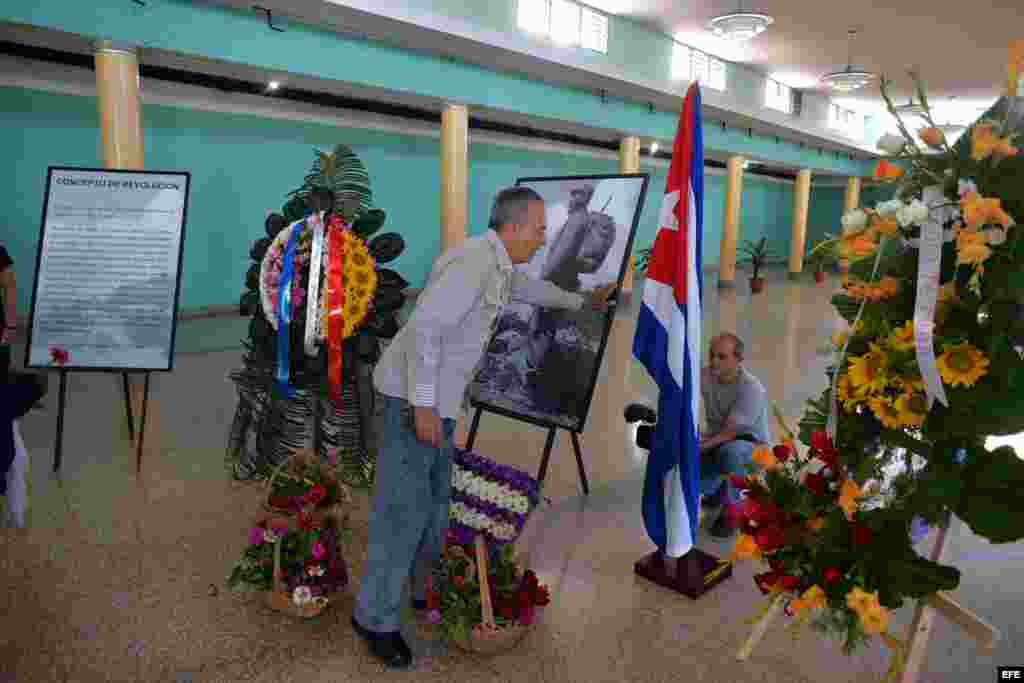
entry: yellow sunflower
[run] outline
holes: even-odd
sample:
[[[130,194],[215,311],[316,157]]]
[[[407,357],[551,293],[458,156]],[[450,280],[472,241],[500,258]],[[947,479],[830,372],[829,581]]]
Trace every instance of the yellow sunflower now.
[[[863,394],[874,391],[881,391],[886,387],[890,380],[888,373],[889,359],[884,350],[877,343],[871,343],[869,352],[861,356],[850,356],[849,374],[851,386],[855,393]]]
[[[854,391],[848,373],[841,374],[836,382],[836,398],[843,406],[846,411],[850,412],[854,410],[857,404],[862,403],[864,399],[863,395]]]
[[[893,405],[892,401],[886,397],[873,397],[868,400],[869,405],[876,418],[886,427],[894,429],[899,429],[902,425],[899,412]]]
[[[859,508],[858,499],[867,495],[852,479],[845,479],[840,489],[838,504],[844,511],[848,520],[852,520],[854,514]]]
[[[858,614],[879,604],[877,592],[868,593],[859,587],[855,587],[846,595],[846,605]]]
[[[898,351],[907,351],[913,349],[915,345],[914,327],[913,320],[908,320],[904,325],[896,329],[890,336],[888,340],[890,347]]]
[[[924,421],[928,414],[927,400],[923,394],[916,392],[904,392],[897,399],[894,406],[898,413],[901,424],[908,426],[920,426]]]
[[[804,609],[820,609],[827,606],[827,597],[823,590],[817,585],[813,585],[805,591],[801,596],[790,603],[790,609],[794,612],[798,612]]]
[[[863,611],[859,614],[863,630],[869,634],[880,634],[885,632],[888,628],[890,616],[889,610],[879,604]]]
[[[953,386],[972,386],[983,376],[987,374],[990,361],[983,353],[968,342],[947,346],[937,360],[937,366],[941,377],[944,382]]]

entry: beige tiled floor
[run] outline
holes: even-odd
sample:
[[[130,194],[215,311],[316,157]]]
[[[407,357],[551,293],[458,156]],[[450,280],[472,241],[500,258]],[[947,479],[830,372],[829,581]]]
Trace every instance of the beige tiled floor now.
[[[478,681],[879,681],[886,660],[877,647],[847,659],[833,644],[819,645],[809,633],[796,643],[776,628],[745,664],[733,657],[761,600],[750,579],[754,567],[738,566],[735,578],[696,603],[634,577],[631,564],[650,549],[638,510],[644,465],[624,456],[622,408],[631,399],[655,396],[652,387],[629,357],[635,306],[619,312],[582,442],[593,492],[581,497],[569,438],[559,435],[544,492],[552,500],[537,513],[521,542],[555,597],[538,627],[514,652],[487,659],[450,652],[410,615],[408,630],[418,657],[414,673],[385,672],[371,659],[348,625],[352,594],[319,619],[299,623],[272,613],[251,597],[227,593],[222,582],[244,543],[244,531],[261,498],[258,487],[231,482],[223,467],[223,448],[236,397],[226,374],[238,364],[244,320],[223,318],[182,322],[175,373],[153,378],[158,427],[137,477],[125,433],[115,379],[104,375],[72,375],[69,387],[64,466],[59,478],[50,473],[55,416],[56,381],[45,413],[31,413],[21,426],[33,460],[30,528],[0,532],[0,681],[168,681]],[[717,293],[710,278],[705,301],[705,337],[724,329],[736,330],[748,340],[748,364],[788,416],[798,416],[802,401],[822,388],[825,357],[818,352],[836,325],[827,303],[830,289],[789,282],[774,272],[766,293],[752,299],[746,291]],[[993,679],[996,664],[1020,664],[1023,545],[991,547],[957,526],[946,557],[965,570],[959,599],[1001,629],[1005,637],[992,655],[981,655],[949,625],[940,623],[931,642],[924,681],[981,681]],[[543,431],[496,416],[485,416],[476,448],[499,460],[535,471],[544,441]],[[356,509],[350,558],[357,577],[365,546],[365,497]],[[725,545],[701,536],[700,546],[712,552],[725,552]]]

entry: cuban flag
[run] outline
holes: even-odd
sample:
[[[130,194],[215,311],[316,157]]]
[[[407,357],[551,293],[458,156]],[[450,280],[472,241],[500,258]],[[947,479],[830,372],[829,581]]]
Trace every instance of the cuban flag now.
[[[651,253],[633,346],[633,354],[644,365],[659,388],[658,415],[645,475],[642,506],[644,523],[651,540],[669,557],[680,557],[693,548],[698,519],[700,463],[698,440],[701,359],[702,279],[700,258],[702,251],[703,149],[700,90],[695,82],[685,96],[659,219],[659,230]]]

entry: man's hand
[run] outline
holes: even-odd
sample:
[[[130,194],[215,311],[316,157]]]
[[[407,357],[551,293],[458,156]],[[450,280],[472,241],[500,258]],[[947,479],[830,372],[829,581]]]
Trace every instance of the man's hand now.
[[[435,448],[440,447],[442,431],[440,418],[436,410],[431,407],[414,407],[414,419],[416,436],[419,441],[434,446]]]
[[[586,295],[587,302],[590,307],[597,310],[602,311],[606,310],[609,306],[608,298],[616,287],[616,283],[611,283],[606,285],[598,287],[593,290]]]

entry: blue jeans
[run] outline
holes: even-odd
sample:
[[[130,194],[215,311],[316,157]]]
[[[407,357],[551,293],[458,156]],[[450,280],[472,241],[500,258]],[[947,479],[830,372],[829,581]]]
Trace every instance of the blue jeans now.
[[[423,599],[426,577],[437,566],[448,526],[450,485],[450,460],[455,420],[442,420],[443,444],[438,449],[417,440],[409,405],[402,399],[381,395],[382,409],[379,425],[374,497],[368,525],[368,548],[366,565],[355,604],[354,617],[364,628],[379,632],[393,632],[399,629],[402,590],[406,580],[411,580],[414,599]]]
[[[737,503],[740,499],[739,491],[729,482],[729,475],[734,474],[742,475],[746,473],[745,466],[750,465],[755,444],[744,440],[736,440],[723,443],[715,449],[701,455],[701,480],[700,485],[701,495],[706,497],[718,494],[724,489],[725,493],[724,498],[724,503]]]

